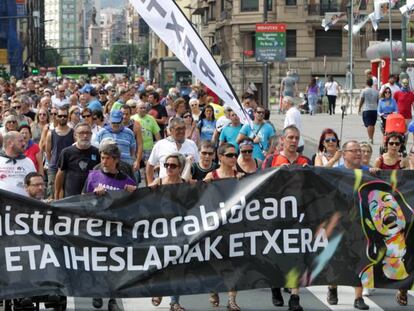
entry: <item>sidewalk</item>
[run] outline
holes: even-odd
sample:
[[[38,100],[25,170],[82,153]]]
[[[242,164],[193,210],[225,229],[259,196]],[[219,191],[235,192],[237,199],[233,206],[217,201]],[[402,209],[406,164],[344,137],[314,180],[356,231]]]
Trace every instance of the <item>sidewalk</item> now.
[[[302,125],[303,129],[301,134],[303,135],[305,142],[305,150],[304,154],[309,157],[316,153],[320,136],[324,128],[332,128],[340,137],[341,123],[341,112],[331,116],[325,113],[313,116],[306,114],[302,114]],[[362,116],[355,114],[349,114],[344,116],[343,130],[341,144],[352,139],[359,141],[368,141],[367,131],[363,124]],[[374,161],[379,155],[379,151],[382,141],[382,135],[378,120],[377,122],[374,137],[373,154],[371,160]],[[283,129],[284,119],[284,115],[278,113],[273,105],[271,112],[271,120],[279,133]],[[408,144],[409,148],[412,144]]]

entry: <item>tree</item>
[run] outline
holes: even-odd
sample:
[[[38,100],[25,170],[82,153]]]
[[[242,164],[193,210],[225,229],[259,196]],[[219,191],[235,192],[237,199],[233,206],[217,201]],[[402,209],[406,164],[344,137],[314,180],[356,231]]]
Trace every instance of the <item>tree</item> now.
[[[137,66],[141,66],[145,67],[148,66],[149,53],[148,48],[148,43],[147,41],[140,45],[134,44],[116,44],[112,46],[109,53],[109,57],[111,64],[119,64],[117,65],[123,64],[125,60],[128,66],[133,64]]]
[[[62,61],[62,57],[61,56],[55,48],[48,46],[46,46],[44,52],[44,64],[42,64],[46,67],[54,67],[60,65]]]

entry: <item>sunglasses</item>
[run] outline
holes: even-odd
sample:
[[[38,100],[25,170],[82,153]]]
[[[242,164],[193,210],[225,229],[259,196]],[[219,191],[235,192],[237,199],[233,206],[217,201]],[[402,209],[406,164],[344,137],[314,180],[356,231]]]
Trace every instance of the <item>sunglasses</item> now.
[[[169,169],[167,168],[175,169],[179,166],[178,165],[173,163],[164,163],[164,168]]]
[[[82,118],[89,118],[92,116],[89,114],[87,115],[82,115]]]
[[[326,138],[323,140],[327,143],[332,142],[337,142],[338,140],[334,137],[330,138]]]
[[[58,114],[56,113],[50,113],[50,115],[55,116]]]
[[[68,115],[58,115],[56,116],[60,119],[68,118]]]
[[[12,108],[16,109],[20,109],[22,107],[20,106],[13,106]]]
[[[238,154],[236,153],[227,153],[223,155],[226,157],[229,158],[237,158]]]
[[[394,146],[399,146],[402,144],[399,142],[388,142],[388,145],[392,146],[396,145]]]
[[[245,154],[248,153],[249,153],[249,154],[253,152],[253,150],[251,149],[247,149],[249,150],[241,150],[241,153]]]
[[[256,113],[260,114],[264,114],[266,112],[264,111],[256,111]]]
[[[202,155],[206,155],[210,156],[214,155],[214,152],[210,152],[202,151],[201,152]]]
[[[40,113],[39,116],[46,116],[48,115],[44,113]]]
[[[74,114],[78,116],[80,116],[80,112],[76,111],[71,113]]]
[[[187,115],[183,116],[184,119],[189,118],[191,118],[191,115]]]
[[[8,121],[6,122],[7,124],[10,123],[16,124],[18,122],[16,121]]]
[[[385,94],[391,94],[391,92],[390,91],[386,91],[386,92],[383,93]]]

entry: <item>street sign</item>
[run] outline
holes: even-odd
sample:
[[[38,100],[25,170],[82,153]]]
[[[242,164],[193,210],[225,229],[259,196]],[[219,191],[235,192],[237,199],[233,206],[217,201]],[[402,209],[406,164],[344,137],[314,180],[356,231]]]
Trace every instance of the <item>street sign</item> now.
[[[244,50],[243,52],[245,56],[250,57],[252,57],[254,55],[254,51],[252,50]]]
[[[267,62],[284,61],[286,56],[286,24],[263,23],[261,24],[256,24],[256,60],[260,62]]]

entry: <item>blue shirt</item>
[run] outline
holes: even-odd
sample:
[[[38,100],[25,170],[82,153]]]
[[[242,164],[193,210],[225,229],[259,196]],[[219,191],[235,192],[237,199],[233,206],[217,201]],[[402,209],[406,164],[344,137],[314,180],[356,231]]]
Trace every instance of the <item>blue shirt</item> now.
[[[126,127],[122,127],[122,128],[119,132],[115,133],[110,126],[106,126],[99,131],[96,137],[97,142],[99,145],[102,141],[110,139],[115,141],[120,149],[121,155],[121,160],[129,164],[133,164],[133,159],[131,155],[131,149],[136,151],[136,142],[134,134],[130,129]]]
[[[206,119],[203,119],[199,121],[200,137],[200,141],[211,141],[215,130],[216,128],[216,120],[210,121]]]
[[[239,126],[233,126],[230,124],[229,124],[222,129],[219,139],[220,143],[225,142],[229,143],[235,146],[236,149],[238,153],[238,150],[237,137],[242,127],[241,123]]]
[[[260,138],[260,144],[254,144],[253,153],[253,158],[260,160],[264,160],[265,157],[263,152],[268,150],[268,141],[271,136],[275,135],[275,131],[271,125],[267,123],[262,124],[254,124],[252,130],[249,124],[244,124],[239,133],[252,139],[256,136]]]
[[[381,98],[378,103],[378,110],[377,110],[379,115],[384,117],[394,112],[398,112],[398,107],[396,102],[394,98],[390,98],[390,100],[387,100],[383,98]]]
[[[370,167],[365,165],[361,165],[359,169],[363,170],[364,171],[369,171]],[[344,164],[340,164],[342,165],[339,165],[335,168],[342,169],[349,169],[347,168],[346,168]]]

